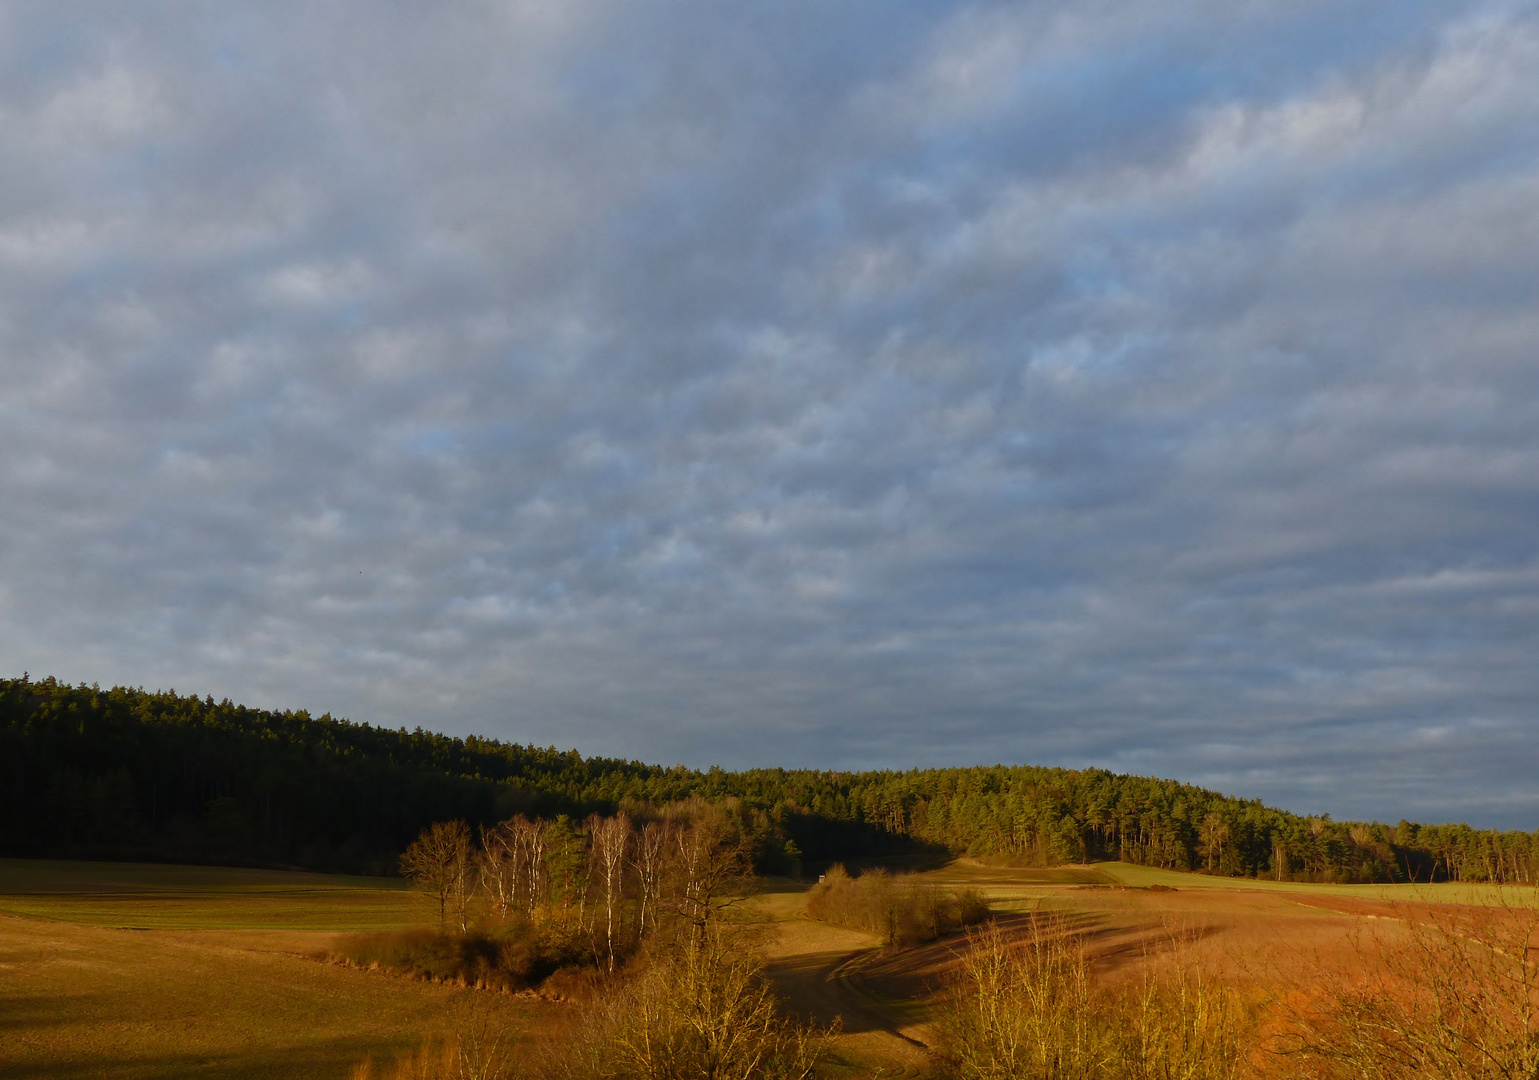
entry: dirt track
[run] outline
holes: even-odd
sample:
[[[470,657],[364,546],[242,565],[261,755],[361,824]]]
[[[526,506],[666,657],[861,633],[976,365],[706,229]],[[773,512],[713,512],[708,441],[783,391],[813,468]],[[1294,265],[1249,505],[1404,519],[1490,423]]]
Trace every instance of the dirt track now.
[[[836,1057],[855,1074],[863,1076],[904,1077],[920,1076],[928,1062],[927,1046],[933,1037],[922,1022],[923,1001],[909,1001],[884,993],[885,987],[871,978],[870,969],[883,959],[879,941],[871,935],[814,922],[789,909],[780,915],[767,949],[770,975],[793,1012],[822,1026],[839,1022],[841,1032],[834,1042]]]
[[[973,877],[994,903],[995,919],[1007,930],[1025,931],[1035,909],[1053,916],[1082,943],[1096,980],[1110,989],[1169,964],[1198,965],[1255,998],[1277,985],[1308,984],[1361,969],[1363,941],[1397,933],[1393,907],[1374,895],[1339,895],[1328,886],[1252,887],[1194,876],[1179,878],[1180,889],[1037,880],[1043,872],[1023,871],[1020,886],[1010,887],[1005,871],[959,863],[929,877],[944,884],[968,884]],[[806,919],[803,889],[787,887],[758,899],[766,924],[765,953],[771,975],[791,1010],[820,1024],[843,1023],[834,1050],[852,1075],[915,1076],[924,1073],[937,1039],[933,1020],[938,993],[963,941],[957,938],[910,950],[886,951],[877,937]],[[1366,940],[1359,930],[1367,924],[1379,928]]]

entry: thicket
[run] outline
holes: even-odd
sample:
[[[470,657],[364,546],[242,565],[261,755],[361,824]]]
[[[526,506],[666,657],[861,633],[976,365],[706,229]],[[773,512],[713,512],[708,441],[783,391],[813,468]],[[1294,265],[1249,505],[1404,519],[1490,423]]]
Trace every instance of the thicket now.
[[[354,1071],[354,1080],[506,1080],[513,1077],[570,1080],[805,1080],[814,1075],[830,1034],[784,1016],[754,950],[726,913],[748,887],[748,849],[731,813],[698,800],[662,807],[648,820],[593,816],[579,826],[561,827],[518,816],[484,832],[478,845],[462,822],[437,823],[425,831],[402,858],[406,868],[437,903],[440,932],[354,938],[351,959],[437,977],[453,977],[482,987],[509,988],[532,984],[530,957],[545,955],[539,942],[558,942],[565,958],[586,965],[589,992],[567,1032],[538,1052],[516,1052],[509,1026],[488,1022],[495,1007],[474,1011],[443,1039],[432,1039],[380,1070],[369,1060]]]
[[[906,946],[927,942],[982,922],[988,915],[988,904],[975,889],[946,889],[921,883],[911,875],[894,875],[879,867],[852,878],[842,864],[834,864],[807,893],[806,909],[811,918],[881,934],[890,945]]]
[[[0,680],[0,854],[254,863],[389,873],[401,851],[431,822],[459,819],[481,829],[519,813],[546,820],[632,812],[691,798],[736,802],[759,871],[787,873],[809,864],[962,853],[1032,866],[1110,859],[1181,870],[1306,881],[1539,881],[1539,833],[1476,830],[1468,826],[1344,822],[1301,816],[1175,781],[1084,770],[1015,766],[863,772],[770,769],[697,771],[429,732],[385,729],[307,713],[255,710],[224,701],[120,687],[109,689],[24,679]]]
[[[427,1037],[420,1046],[380,1066],[371,1057],[352,1070],[352,1080],[811,1080],[825,1059],[833,1029],[820,1029],[785,1016],[754,951],[731,926],[714,919],[698,932],[656,940],[621,973],[600,987],[557,1038],[534,1044],[520,1043],[508,1011],[494,1001],[473,1003],[458,1016],[448,1032]]]
[[[550,1057],[542,1071],[549,1080],[806,1080],[816,1074],[831,1033],[784,1016],[758,957],[727,926],[715,921],[656,950],[614,993],[599,996],[583,1013],[571,1038]]]
[[[437,822],[425,829],[401,857],[401,868],[431,899],[439,920],[438,930],[356,935],[341,940],[332,958],[407,975],[512,991],[536,986],[559,970],[586,968],[612,973],[647,943],[701,937],[721,904],[746,891],[751,875],[751,846],[740,817],[728,806],[689,800],[649,810],[644,818],[593,815],[579,824],[563,816],[551,822],[518,815],[474,835],[465,821]]]

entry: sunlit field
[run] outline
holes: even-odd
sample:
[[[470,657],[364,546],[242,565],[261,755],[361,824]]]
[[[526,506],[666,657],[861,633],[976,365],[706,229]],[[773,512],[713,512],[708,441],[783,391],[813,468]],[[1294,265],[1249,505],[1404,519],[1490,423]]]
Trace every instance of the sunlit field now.
[[[365,1056],[383,1062],[447,1027],[469,999],[488,1002],[528,1041],[564,1021],[571,1007],[528,994],[495,994],[321,962],[330,945],[345,933],[432,926],[436,915],[425,898],[400,881],[265,870],[0,859],[0,1077],[346,1077]],[[991,866],[960,860],[911,880],[944,888],[971,887],[985,894],[1002,927],[1020,926],[1032,911],[1057,913],[1082,936],[1095,980],[1113,986],[1178,959],[1220,974],[1255,1007],[1327,973],[1361,965],[1363,938],[1392,942],[1410,914],[1493,903],[1533,904],[1535,891],[1479,886],[1336,886],[1223,879],[1114,864],[1044,870]],[[806,916],[806,883],[767,878],[754,895],[730,908],[760,949],[789,1011],[821,1024],[840,1023],[827,1070],[832,1076],[922,1075],[934,1060],[940,994],[968,939],[956,933],[914,948],[889,948],[879,935],[816,921]]]
[[[422,899],[398,881],[240,869],[0,860],[0,1077],[129,1078],[188,1076],[227,1078],[343,1078],[367,1054],[386,1058],[445,1026],[458,1003],[477,992],[322,963],[315,959],[340,932],[426,924],[429,913]],[[537,1026],[550,1007],[498,996],[516,1026]]]
[[[1060,916],[1082,940],[1095,981],[1114,988],[1182,964],[1208,972],[1236,989],[1257,1020],[1256,1054],[1246,1075],[1288,1076],[1292,1061],[1266,1053],[1266,1012],[1289,995],[1319,989],[1338,977],[1355,978],[1378,947],[1399,947],[1408,921],[1433,913],[1535,906],[1535,889],[1451,884],[1428,886],[1352,886],[1228,879],[1113,863],[1046,869],[1011,868],[958,860],[942,869],[916,875],[917,881],[943,887],[971,886],[984,894],[1003,927],[1023,926],[1030,911]],[[778,892],[758,902],[776,927],[772,967],[783,993],[821,1022],[844,1017],[846,1033],[836,1042],[846,1059],[866,1068],[920,1069],[938,1042],[937,1022],[944,985],[956,969],[965,941],[955,936],[912,949],[886,950],[878,937],[809,921],[790,897]]]

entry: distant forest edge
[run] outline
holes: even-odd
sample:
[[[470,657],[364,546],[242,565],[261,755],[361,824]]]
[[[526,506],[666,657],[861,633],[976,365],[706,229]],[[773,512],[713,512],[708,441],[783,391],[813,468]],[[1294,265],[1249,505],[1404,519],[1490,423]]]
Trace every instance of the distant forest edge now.
[[[1086,769],[1010,766],[855,772],[771,769],[699,771],[415,730],[393,730],[301,712],[269,712],[206,698],[120,687],[110,689],[22,679],[0,680],[0,855],[194,861],[390,873],[401,851],[431,822],[458,819],[484,827],[519,813],[555,819],[698,799],[729,805],[750,840],[761,872],[780,872],[837,861],[965,854],[1027,866],[1106,860],[1225,875],[1336,882],[1489,881],[1533,883],[1539,880],[1539,833],[1483,831],[1464,825],[1353,823],[1298,815],[1178,782]]]

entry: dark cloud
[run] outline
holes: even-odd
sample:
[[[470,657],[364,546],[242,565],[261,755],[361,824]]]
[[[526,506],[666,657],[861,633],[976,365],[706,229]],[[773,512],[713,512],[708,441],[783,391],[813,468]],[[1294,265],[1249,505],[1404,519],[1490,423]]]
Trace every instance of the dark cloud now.
[[[482,3],[378,6],[315,0],[245,9],[10,3],[0,15],[0,642],[9,666],[76,680],[124,681],[664,761],[895,766],[1009,761],[1094,765],[1191,779],[1303,810],[1539,825],[1539,362],[1539,15],[1529,3],[860,4]]]

